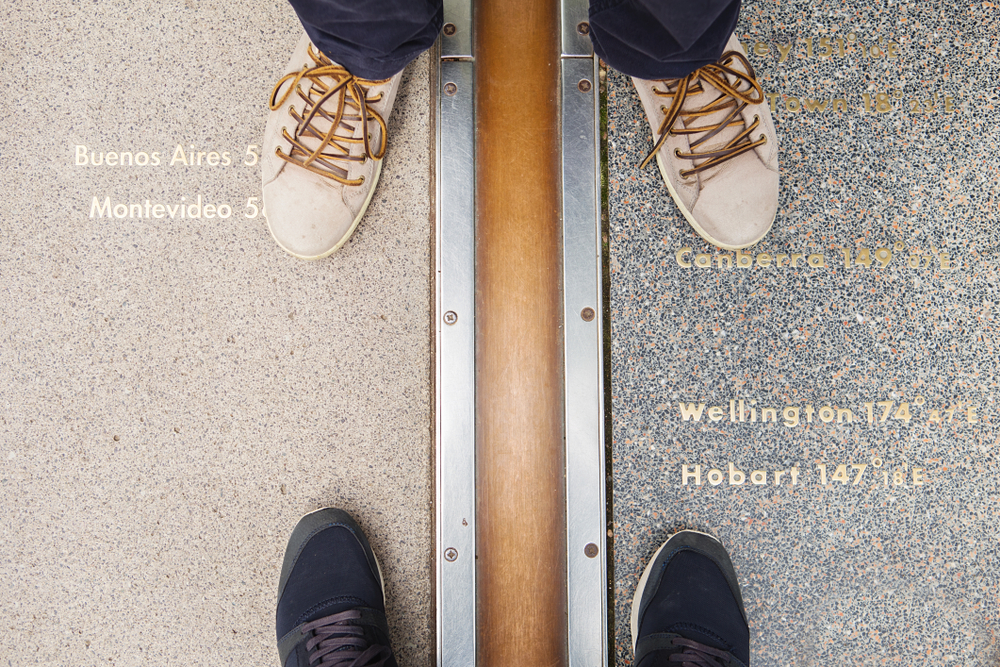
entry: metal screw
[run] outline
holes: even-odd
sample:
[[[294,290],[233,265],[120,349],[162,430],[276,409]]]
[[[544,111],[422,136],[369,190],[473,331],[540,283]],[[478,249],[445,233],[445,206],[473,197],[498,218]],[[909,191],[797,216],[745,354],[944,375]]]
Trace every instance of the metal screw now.
[[[586,79],[582,79],[578,84],[578,88],[580,91],[585,93],[591,91],[592,85],[590,81]]]
[[[582,22],[578,24],[577,29],[578,33],[582,35],[588,35],[590,32],[590,27],[588,22]]]
[[[589,322],[593,321],[596,315],[594,309],[587,307],[581,311],[581,317],[584,321]]]
[[[597,545],[593,543],[590,543],[585,546],[584,553],[589,558],[594,558],[599,554],[599,549]]]
[[[454,562],[458,557],[458,553],[457,549],[453,548],[447,548],[444,553],[444,557],[446,561],[450,562]]]
[[[457,314],[453,311],[447,311],[443,317],[444,322],[449,325],[452,325],[456,323],[458,318]]]
[[[457,86],[455,83],[449,82],[444,85],[444,91],[446,95],[451,96],[455,95],[457,91]]]
[[[443,27],[443,31],[444,35],[449,36],[453,36],[457,30],[455,24],[448,22]]]

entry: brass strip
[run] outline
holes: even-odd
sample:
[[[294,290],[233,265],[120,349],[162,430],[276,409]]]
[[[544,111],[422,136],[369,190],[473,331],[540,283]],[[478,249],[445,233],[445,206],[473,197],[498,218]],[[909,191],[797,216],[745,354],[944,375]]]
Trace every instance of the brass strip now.
[[[487,0],[476,5],[474,54],[477,68],[476,109],[477,127],[476,374],[478,665],[501,667],[525,663],[554,666],[567,664],[565,514],[561,317],[560,130],[558,110],[560,17],[558,3],[527,0]]]

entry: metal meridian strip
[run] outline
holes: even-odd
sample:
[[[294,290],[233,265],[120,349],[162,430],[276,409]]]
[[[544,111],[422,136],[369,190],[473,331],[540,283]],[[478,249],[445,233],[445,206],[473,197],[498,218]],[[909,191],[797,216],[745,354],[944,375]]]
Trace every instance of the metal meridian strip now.
[[[475,203],[474,66],[470,59],[472,39],[471,2],[445,2],[446,29],[441,39],[441,58],[438,62],[436,144],[436,326],[436,568],[437,664],[441,667],[470,667],[476,663],[476,584],[475,405]]]
[[[598,69],[589,35],[588,0],[562,0],[561,96],[565,397],[568,633],[570,667],[605,667],[608,661],[606,521],[602,323],[599,112],[600,108]]]

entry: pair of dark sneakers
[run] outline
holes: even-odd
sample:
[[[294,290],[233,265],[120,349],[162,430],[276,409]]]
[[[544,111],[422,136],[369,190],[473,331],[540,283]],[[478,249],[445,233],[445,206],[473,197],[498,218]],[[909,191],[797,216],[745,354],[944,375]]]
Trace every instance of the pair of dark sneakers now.
[[[399,667],[391,651],[385,614],[383,582],[380,567],[364,533],[354,519],[344,510],[328,508],[306,515],[294,529],[285,553],[279,586],[276,620],[279,653],[282,667]],[[682,530],[661,546],[643,572],[632,604],[631,625],[636,667],[694,666],[703,667],[747,667],[749,663],[749,629],[735,569],[720,542],[707,534]]]

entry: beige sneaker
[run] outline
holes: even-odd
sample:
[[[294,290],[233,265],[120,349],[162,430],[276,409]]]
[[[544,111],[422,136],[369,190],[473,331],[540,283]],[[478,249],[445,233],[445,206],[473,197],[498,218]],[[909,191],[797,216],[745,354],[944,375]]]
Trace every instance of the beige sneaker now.
[[[370,202],[379,177],[386,148],[386,125],[399,85],[401,74],[380,82],[357,78],[319,52],[304,34],[293,54],[286,73],[273,89],[270,102],[271,111],[265,133],[262,163],[263,201],[269,228],[273,237],[284,250],[299,258],[313,260],[328,256],[345,244],[358,225]]]
[[[656,139],[655,146],[639,168],[644,168],[654,156],[671,195],[685,217],[700,236],[718,247],[734,250],[751,246],[767,234],[775,218],[778,202],[779,175],[777,158],[778,144],[772,119],[760,85],[740,43],[733,35],[727,44],[726,51],[717,63],[704,66],[683,79],[650,81],[632,78]]]

